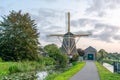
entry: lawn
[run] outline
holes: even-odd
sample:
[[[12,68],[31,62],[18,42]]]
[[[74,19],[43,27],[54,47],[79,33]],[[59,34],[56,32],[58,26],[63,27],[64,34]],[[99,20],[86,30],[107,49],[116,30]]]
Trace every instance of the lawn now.
[[[72,67],[66,71],[60,74],[54,74],[50,75],[47,79],[44,80],[68,80],[80,70],[85,66],[85,62],[81,62],[83,63],[79,63]]]
[[[112,73],[102,66],[100,63],[96,62],[96,65],[98,69],[98,72],[100,76],[100,80],[120,80],[120,74],[114,73]]]

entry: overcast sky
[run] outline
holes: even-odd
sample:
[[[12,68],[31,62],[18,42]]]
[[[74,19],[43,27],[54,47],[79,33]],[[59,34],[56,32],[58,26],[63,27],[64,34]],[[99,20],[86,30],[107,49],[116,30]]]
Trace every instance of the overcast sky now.
[[[81,37],[78,43],[77,42],[77,47],[84,49],[88,47],[88,46],[92,46],[98,50],[100,49],[104,49],[109,52],[120,52],[120,0],[0,0],[0,16],[7,15],[9,14],[9,11],[13,10],[17,11],[22,10],[23,14],[24,13],[28,12],[35,21],[38,26],[38,31],[40,32],[40,36],[39,40],[41,44],[43,46],[47,44],[54,43],[60,46],[61,44],[57,38],[47,38],[46,35],[52,34],[56,34],[65,33],[67,30],[67,26],[66,22],[67,20],[66,13],[69,12],[71,13],[71,32],[74,33],[78,34],[83,33],[88,33],[88,32],[92,33],[92,35],[88,37]],[[2,20],[1,16],[0,19],[1,20]]]

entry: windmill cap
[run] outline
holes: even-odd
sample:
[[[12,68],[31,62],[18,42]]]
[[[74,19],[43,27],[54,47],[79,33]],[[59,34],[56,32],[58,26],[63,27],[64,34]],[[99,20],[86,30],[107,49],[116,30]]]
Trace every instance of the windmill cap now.
[[[64,36],[64,37],[69,36],[74,36],[74,34],[70,32],[67,32]]]

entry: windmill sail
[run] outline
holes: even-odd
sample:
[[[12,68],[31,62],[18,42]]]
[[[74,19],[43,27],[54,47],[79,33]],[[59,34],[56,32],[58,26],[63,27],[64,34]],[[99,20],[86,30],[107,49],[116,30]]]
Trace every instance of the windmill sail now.
[[[68,12],[68,32],[70,32],[70,12]]]

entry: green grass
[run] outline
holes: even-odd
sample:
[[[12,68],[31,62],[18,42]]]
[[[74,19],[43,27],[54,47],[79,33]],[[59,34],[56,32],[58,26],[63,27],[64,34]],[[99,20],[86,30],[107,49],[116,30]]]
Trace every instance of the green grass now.
[[[81,62],[83,63],[78,63],[78,64],[72,67],[68,70],[62,73],[55,77],[56,78],[53,77],[52,79],[50,79],[48,80],[53,80],[53,79],[54,78],[54,80],[70,80],[68,79],[70,78],[80,70],[84,67],[85,63],[86,62]],[[55,73],[54,75],[56,75]]]
[[[100,80],[120,80],[120,74],[112,73],[102,66],[100,63],[96,62],[96,65],[98,69],[99,77],[100,75]]]
[[[5,75],[9,73],[9,66],[14,64],[11,62],[3,62],[5,63],[1,62],[0,63],[0,76],[3,75]]]
[[[42,67],[41,63],[35,62],[25,61],[27,62],[0,62],[0,77],[14,73],[21,72],[33,71],[37,69],[42,68]]]

